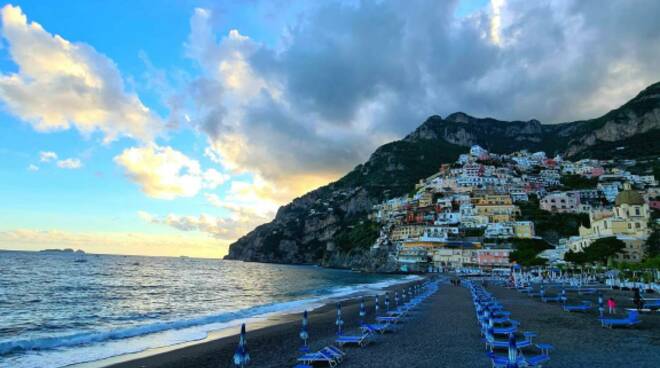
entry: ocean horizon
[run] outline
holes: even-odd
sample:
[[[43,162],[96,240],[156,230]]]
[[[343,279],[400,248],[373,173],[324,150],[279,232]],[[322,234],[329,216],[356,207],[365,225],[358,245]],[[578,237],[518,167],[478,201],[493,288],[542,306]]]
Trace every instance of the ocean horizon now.
[[[250,263],[197,258],[131,256],[64,253],[3,251],[0,260],[0,368],[60,367],[88,362],[205,339],[211,333],[235,326],[247,320],[255,321],[277,314],[296,313],[317,308],[329,302],[352,296],[378,293],[382,288],[411,279],[411,276],[368,274],[308,266]]]

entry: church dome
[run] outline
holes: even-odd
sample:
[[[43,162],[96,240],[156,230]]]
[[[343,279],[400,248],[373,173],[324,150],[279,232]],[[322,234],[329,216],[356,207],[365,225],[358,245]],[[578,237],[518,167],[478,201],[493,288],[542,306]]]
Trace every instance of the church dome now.
[[[626,189],[619,193],[616,198],[615,203],[617,207],[623,204],[632,205],[643,205],[645,202],[641,194],[636,191],[630,189]]]

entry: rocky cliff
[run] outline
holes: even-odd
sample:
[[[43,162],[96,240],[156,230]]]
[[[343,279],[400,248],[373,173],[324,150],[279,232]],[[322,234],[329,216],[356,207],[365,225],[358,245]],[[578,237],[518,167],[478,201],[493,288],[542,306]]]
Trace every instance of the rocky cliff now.
[[[439,116],[431,116],[413,132],[403,139],[382,146],[373,153],[367,162],[358,166],[341,179],[306,194],[281,207],[273,221],[258,227],[232,244],[226,258],[250,261],[304,264],[319,264],[329,267],[352,268],[373,271],[390,271],[394,269],[393,260],[387,258],[388,243],[374,251],[369,248],[378,238],[378,228],[367,220],[366,215],[373,205],[385,199],[401,195],[410,191],[419,179],[434,174],[442,163],[452,162],[471,145],[478,144],[496,153],[505,153],[523,149],[534,151],[543,150],[550,154],[560,153],[569,158],[592,157],[603,158],[660,155],[660,82],[647,88],[621,107],[595,119],[548,125],[535,120],[510,122],[487,118],[476,118],[461,112],[451,114],[444,119]]]

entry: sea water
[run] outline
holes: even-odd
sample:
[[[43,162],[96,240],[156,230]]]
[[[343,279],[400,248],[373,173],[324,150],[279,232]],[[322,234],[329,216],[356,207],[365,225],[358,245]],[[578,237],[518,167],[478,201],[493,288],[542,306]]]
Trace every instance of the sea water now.
[[[0,367],[24,368],[31,367],[59,367],[203,339],[210,333],[276,313],[291,313],[318,307],[331,300],[357,294],[370,294],[392,284],[405,281],[403,276],[365,274],[307,266],[294,266],[187,258],[151,257],[22,252],[0,252]]]

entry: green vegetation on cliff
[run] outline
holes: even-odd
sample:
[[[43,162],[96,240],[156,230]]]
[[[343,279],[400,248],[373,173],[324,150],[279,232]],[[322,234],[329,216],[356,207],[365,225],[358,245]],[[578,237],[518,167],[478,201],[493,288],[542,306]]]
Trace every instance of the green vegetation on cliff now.
[[[536,235],[541,237],[551,243],[555,243],[561,238],[569,237],[573,235],[578,235],[578,230],[580,225],[589,226],[589,219],[587,214],[552,213],[539,208],[539,202],[537,196],[530,196],[529,201],[516,203],[520,208],[521,212],[520,220],[527,221],[533,221],[535,229]]]

